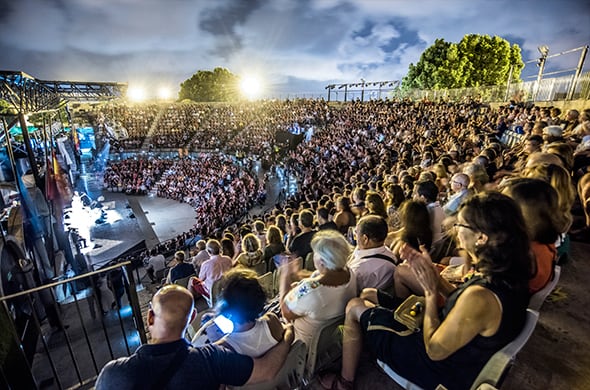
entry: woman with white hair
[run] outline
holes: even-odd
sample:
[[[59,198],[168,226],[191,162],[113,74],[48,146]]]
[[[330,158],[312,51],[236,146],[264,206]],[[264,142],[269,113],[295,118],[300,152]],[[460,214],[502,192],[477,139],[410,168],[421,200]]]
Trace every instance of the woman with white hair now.
[[[314,263],[316,270],[310,276],[292,284],[294,280],[298,279],[298,261],[286,258],[280,268],[280,291],[281,311],[284,318],[294,323],[296,338],[302,340],[308,345],[314,333],[319,330],[323,323],[336,317],[343,315],[348,300],[356,296],[356,281],[346,266],[347,260],[351,253],[351,248],[343,235],[335,230],[326,230],[315,233],[311,243]]]

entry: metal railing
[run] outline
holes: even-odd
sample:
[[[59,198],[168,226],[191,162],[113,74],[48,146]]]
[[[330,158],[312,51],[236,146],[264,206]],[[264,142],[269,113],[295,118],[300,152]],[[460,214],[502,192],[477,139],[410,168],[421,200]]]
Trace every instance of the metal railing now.
[[[487,86],[467,88],[432,90],[397,90],[393,92],[393,97],[404,98],[410,98],[416,100],[428,99],[429,100],[436,100],[443,99],[453,101],[460,101],[467,97],[475,98],[478,97],[484,102],[500,102],[513,100],[518,101],[549,101],[572,100],[586,100],[590,99],[590,72],[578,77],[573,88],[574,76],[567,76],[542,79],[539,83],[532,81],[517,83],[513,83],[509,85]]]
[[[73,389],[92,385],[105,363],[118,357],[130,355],[141,344],[146,343],[146,334],[136,289],[136,285],[130,262],[125,262],[71,278],[1,297],[0,322],[8,323],[8,328],[13,340],[13,345],[0,368],[0,388],[12,389],[29,388],[46,388]],[[129,304],[123,305],[121,299],[124,292],[115,290],[113,309],[105,311],[101,298],[100,285],[107,274],[112,272],[121,272]],[[57,289],[69,289],[72,293],[68,302],[57,303],[56,294]],[[84,308],[83,300],[88,302],[88,308]],[[11,362],[9,371],[6,362]],[[107,301],[107,309],[112,304]],[[128,280],[125,284],[125,272]],[[91,288],[80,288],[85,285]]]

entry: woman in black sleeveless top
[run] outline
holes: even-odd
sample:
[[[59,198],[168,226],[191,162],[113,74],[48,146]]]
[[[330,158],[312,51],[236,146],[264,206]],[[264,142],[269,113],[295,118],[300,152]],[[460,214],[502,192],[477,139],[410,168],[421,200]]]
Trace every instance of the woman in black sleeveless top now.
[[[422,331],[404,337],[395,332],[404,328],[393,319],[394,304],[387,308],[359,297],[350,301],[347,308],[343,344],[343,365],[340,375],[327,375],[319,379],[325,388],[352,388],[361,348],[364,344],[376,358],[384,362],[400,375],[425,389],[434,389],[439,383],[450,389],[468,389],[489,358],[517,336],[524,326],[529,296],[527,286],[531,273],[532,262],[529,252],[529,241],[522,216],[518,207],[510,198],[498,193],[481,193],[464,202],[455,225],[459,247],[465,250],[471,258],[475,271],[464,284],[456,288],[445,282],[435,270],[426,250],[419,252],[407,245],[401,251],[402,259],[408,261],[425,291],[425,315]],[[440,294],[446,297],[445,305],[440,311],[437,302]],[[379,294],[379,304],[384,305],[386,300]]]

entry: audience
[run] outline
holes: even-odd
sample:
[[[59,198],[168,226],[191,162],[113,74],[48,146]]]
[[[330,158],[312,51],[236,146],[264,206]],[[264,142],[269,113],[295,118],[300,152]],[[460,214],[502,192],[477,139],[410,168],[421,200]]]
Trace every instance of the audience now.
[[[208,345],[194,349],[183,336],[189,323],[196,315],[191,294],[182,286],[170,285],[162,288],[154,295],[147,316],[147,323],[151,336],[150,344],[142,345],[133,355],[109,362],[102,368],[96,383],[96,390],[154,388],[182,388],[198,380],[198,388],[209,389],[219,388],[223,384],[235,386],[259,383],[271,380],[281,368],[287,356],[293,337],[291,328],[287,326],[278,344],[266,354],[258,359],[236,353],[216,345]],[[176,366],[174,370],[170,369],[172,363]]]
[[[193,237],[222,239],[207,241],[208,260],[199,252],[190,259],[200,268],[199,277],[192,280],[192,289],[209,297],[214,282],[226,275],[232,262],[250,267],[265,261],[266,269],[273,272],[280,258],[280,305],[284,319],[294,322],[297,338],[307,341],[322,322],[343,313],[348,300],[367,287],[391,289],[395,277],[395,299],[369,289],[350,302],[346,320],[353,333],[346,335],[342,378],[328,376],[324,382],[346,387],[354,377],[356,362],[348,353],[358,347],[350,339],[367,330],[360,313],[378,304],[386,307],[391,318],[392,303],[412,293],[427,294],[427,305],[435,290],[452,297],[452,287],[444,282],[435,288],[431,281],[443,279],[428,268],[429,258],[422,252],[455,236],[464,253],[452,249],[452,256],[464,256],[463,277],[480,280],[485,275],[493,282],[483,283],[483,299],[490,310],[473,324],[443,309],[440,328],[434,314],[427,314],[430,337],[438,332],[451,340],[456,353],[437,350],[431,338],[416,341],[410,352],[423,361],[432,353],[438,361],[427,360],[431,366],[408,367],[395,353],[399,337],[379,343],[370,339],[366,345],[401,374],[413,379],[420,369],[424,371],[416,383],[430,385],[433,373],[444,367],[445,374],[438,379],[454,388],[465,386],[489,353],[477,349],[483,336],[497,340],[494,349],[515,335],[521,322],[520,297],[524,263],[520,241],[505,251],[514,254],[515,277],[495,271],[496,251],[507,237],[497,235],[495,223],[515,222],[509,229],[520,229],[520,214],[500,217],[489,210],[473,211],[474,204],[499,205],[502,211],[511,210],[514,204],[490,191],[500,187],[520,205],[536,262],[528,287],[532,293],[543,287],[551,276],[555,249],[565,251],[565,236],[574,223],[571,212],[576,197],[574,186],[588,165],[582,138],[586,133],[587,111],[579,119],[571,109],[562,120],[558,111],[517,106],[492,109],[466,97],[461,103],[397,100],[358,102],[332,106],[320,101],[267,102],[212,106],[208,105],[125,107],[102,116],[103,126],[114,125],[109,115],[125,117],[118,122],[129,128],[129,138],[120,142],[119,149],[148,144],[154,150],[181,146],[191,153],[204,149],[225,151],[178,158],[128,159],[111,163],[105,175],[105,188],[130,194],[153,194],[192,204],[198,215],[192,234],[159,245],[157,253],[172,253]],[[250,219],[246,212],[265,195],[265,181],[259,181],[252,168],[255,157],[274,172],[294,177],[299,188],[295,194],[279,199],[276,207]],[[290,127],[314,127],[312,136],[292,150],[275,144],[275,134]],[[516,297],[505,316],[514,316],[514,328],[493,331],[490,322],[508,320],[501,314],[508,296]],[[465,369],[465,377],[451,377],[461,348],[474,348],[475,360],[456,363]],[[579,185],[581,218],[587,217],[586,175]],[[237,329],[253,329],[260,319],[252,310],[246,322],[233,322]],[[452,321],[460,319],[470,338],[453,337]],[[511,149],[500,142],[506,133],[524,133]],[[316,270],[311,276],[299,268],[308,255]],[[470,293],[445,303],[460,309],[469,299]],[[586,219],[573,238],[586,237],[589,223]],[[346,235],[357,246],[351,257],[347,242],[335,229]],[[442,222],[446,215],[456,219],[455,229],[447,230],[453,222]],[[467,293],[475,291],[468,282],[458,288]],[[562,235],[552,241],[552,226]],[[241,273],[235,282],[249,284]],[[209,251],[211,242],[217,242],[217,250]],[[394,262],[373,254],[382,252]],[[397,260],[410,260],[395,268]],[[291,255],[282,256],[287,246]],[[563,126],[564,132],[549,126]],[[497,295],[500,301],[486,300]]]
[[[422,331],[400,336],[405,326],[394,320],[393,310],[403,302],[374,289],[364,290],[360,298],[354,298],[348,303],[344,328],[342,368],[340,374],[324,374],[319,381],[325,389],[343,388],[352,389],[362,346],[368,348],[374,356],[388,365],[396,372],[422,388],[434,388],[441,384],[447,388],[468,390],[487,361],[494,353],[516,337],[524,325],[528,300],[528,283],[531,273],[530,249],[524,221],[517,205],[509,197],[496,193],[483,193],[470,198],[460,208],[457,221],[458,239],[461,247],[466,250],[476,268],[472,277],[457,288],[445,282],[436,272],[426,251],[419,252],[407,244],[402,250],[402,258],[408,261],[424,291],[425,303]],[[439,293],[448,298],[441,312],[438,306]]]

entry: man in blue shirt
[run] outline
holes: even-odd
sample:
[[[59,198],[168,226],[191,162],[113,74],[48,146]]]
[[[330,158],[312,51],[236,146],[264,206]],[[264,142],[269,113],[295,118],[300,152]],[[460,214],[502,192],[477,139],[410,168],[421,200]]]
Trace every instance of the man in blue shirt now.
[[[291,326],[286,329],[283,340],[263,356],[255,359],[228,350],[216,345],[209,345],[197,348],[192,347],[183,337],[188,325],[194,318],[196,314],[191,293],[185,288],[177,285],[166,285],[154,295],[147,317],[147,322],[151,335],[150,344],[140,346],[136,352],[129,357],[121,358],[107,363],[101,371],[96,383],[96,390],[119,389],[218,389],[221,384],[236,386],[270,381],[282,367],[293,339],[293,331]]]

